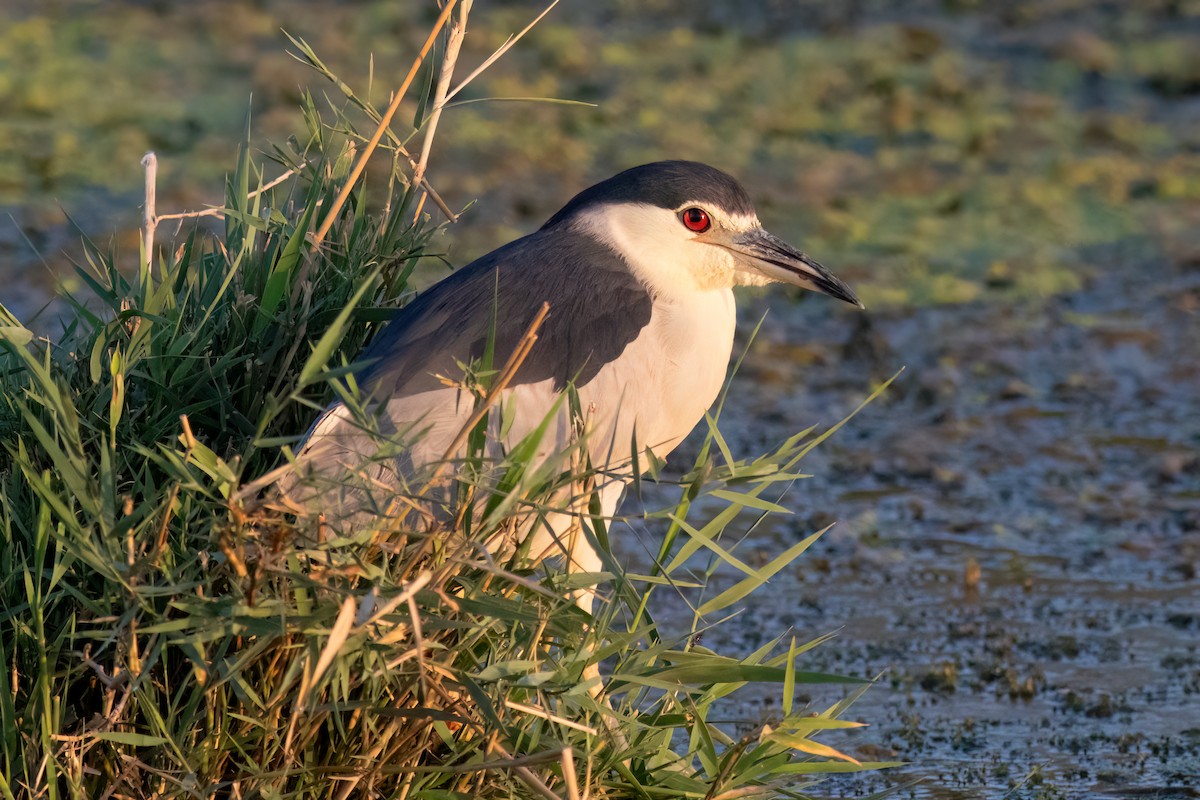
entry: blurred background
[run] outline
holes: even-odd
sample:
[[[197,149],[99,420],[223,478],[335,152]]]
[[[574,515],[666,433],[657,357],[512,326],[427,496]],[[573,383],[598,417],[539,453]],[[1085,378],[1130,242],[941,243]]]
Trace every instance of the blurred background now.
[[[1096,0],[848,2],[690,3],[612,1],[561,3],[531,36],[469,90],[468,97],[551,97],[595,102],[596,109],[529,103],[474,104],[452,110],[435,152],[436,185],[456,208],[480,200],[447,243],[459,264],[539,224],[577,189],[627,166],[664,157],[686,157],[718,164],[750,185],[767,221],[860,285],[869,305],[965,302],[1004,292],[1039,297],[1080,287],[1113,243],[1126,245],[1140,258],[1200,259],[1196,204],[1200,191],[1200,52],[1195,1],[1115,3]],[[301,130],[296,107],[302,85],[340,101],[337,90],[290,57],[281,28],[308,41],[335,72],[362,91],[374,56],[373,100],[381,106],[403,75],[437,8],[423,2],[220,2],[8,0],[0,12],[0,208],[16,218],[0,231],[4,274],[37,262],[25,238],[52,264],[72,241],[62,209],[94,236],[136,228],[141,154],[152,148],[161,156],[160,210],[215,203],[248,109],[260,148]],[[473,65],[541,10],[530,3],[479,3],[462,65]]]
[[[584,100],[596,107],[509,101],[467,104],[446,112],[435,144],[430,179],[454,209],[474,203],[438,242],[456,266],[538,226],[574,192],[622,168],[665,157],[705,160],[742,178],[768,227],[811,253],[858,290],[867,314],[780,290],[743,297],[746,332],[764,316],[723,426],[743,455],[812,424],[837,422],[880,380],[907,368],[889,392],[818,451],[789,500],[796,517],[758,527],[746,545],[766,557],[828,522],[840,521],[796,574],[779,577],[774,597],[758,598],[736,648],[792,627],[809,636],[841,629],[839,640],[815,651],[813,667],[883,678],[854,710],[874,727],[836,745],[867,757],[909,759],[913,767],[844,785],[855,794],[897,784],[903,797],[1200,797],[1200,248],[1200,3],[1195,0],[906,0],[788,1],[566,0],[462,97]],[[404,74],[438,9],[428,2],[295,0],[5,0],[0,22],[0,302],[28,318],[69,274],[81,230],[136,260],[143,152],[159,153],[159,213],[216,205],[249,110],[256,149],[300,132],[300,87],[341,105],[340,91],[289,56],[284,30],[307,41],[335,73],[382,105]],[[463,75],[542,9],[526,3],[479,1],[459,65]],[[738,719],[770,719],[772,697]]]

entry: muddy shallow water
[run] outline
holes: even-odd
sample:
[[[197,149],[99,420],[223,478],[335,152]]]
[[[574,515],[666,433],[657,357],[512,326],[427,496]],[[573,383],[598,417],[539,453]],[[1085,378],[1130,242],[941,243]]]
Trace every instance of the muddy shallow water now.
[[[907,367],[893,388],[805,460],[812,477],[797,484],[784,502],[798,513],[758,527],[738,552],[768,556],[836,520],[822,541],[746,605],[746,624],[727,625],[705,641],[718,650],[749,650],[792,627],[802,639],[836,631],[836,639],[812,652],[806,667],[879,680],[849,713],[871,727],[824,740],[866,759],[900,759],[910,767],[826,784],[824,793],[855,796],[894,786],[902,797],[1200,797],[1200,360],[1200,271],[1159,264],[1102,270],[1079,292],[1037,303],[1009,302],[862,315],[815,301],[794,305],[778,297],[750,300],[744,322],[766,307],[770,311],[722,420],[722,430],[744,455],[814,422],[833,423],[857,404],[875,379]],[[745,722],[770,718],[779,689],[770,686],[734,714]],[[811,705],[818,711],[839,695],[815,691]]]

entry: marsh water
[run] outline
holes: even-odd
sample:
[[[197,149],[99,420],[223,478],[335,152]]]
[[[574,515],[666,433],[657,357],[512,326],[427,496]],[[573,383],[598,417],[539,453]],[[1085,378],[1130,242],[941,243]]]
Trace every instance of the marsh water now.
[[[705,3],[614,1],[564,4],[463,96],[579,98],[599,107],[471,103],[445,116],[430,177],[456,207],[480,199],[444,240],[456,265],[539,225],[575,190],[630,164],[683,155],[723,166],[746,181],[768,227],[805,248],[853,285],[871,307],[866,313],[782,291],[742,297],[741,344],[765,311],[721,424],[739,456],[764,451],[801,428],[840,421],[880,382],[905,368],[891,388],[809,457],[785,503],[796,512],[758,526],[739,552],[764,560],[811,532],[836,523],[806,555],[748,602],[742,619],[705,640],[713,648],[741,652],[793,630],[801,641],[836,631],[836,638],[808,653],[805,667],[879,680],[850,710],[869,727],[821,738],[860,759],[908,761],[902,769],[829,782],[823,794],[861,796],[889,788],[917,798],[1200,797],[1200,86],[1200,9],[1195,2],[1074,0]],[[251,94],[256,155],[298,130],[297,86],[329,89],[287,56],[280,26],[305,38],[351,84],[389,90],[423,36],[433,4],[299,0],[100,3],[18,0],[0,6],[0,63],[21,80],[0,81],[0,211],[1,301],[27,319],[80,248],[61,208],[103,245],[111,233],[127,264],[136,256],[141,153],[153,147],[161,161],[160,212],[218,203]],[[523,3],[478,3],[463,60],[473,66],[541,9]],[[731,724],[748,728],[777,712],[778,687],[767,687],[731,711]],[[824,688],[806,698],[819,711],[841,695]],[[636,535],[622,540],[632,560],[645,551]]]
[[[870,381],[906,367],[889,391],[811,454],[786,502],[797,514],[757,527],[741,546],[764,561],[806,535],[836,521],[820,543],[746,605],[744,621],[717,627],[704,644],[747,652],[789,629],[802,641],[835,631],[837,638],[806,656],[805,667],[878,680],[847,714],[871,727],[825,740],[865,760],[900,759],[911,766],[826,787],[826,793],[859,795],[894,786],[904,798],[1200,797],[1200,401],[1200,269],[1159,263],[1107,271],[1084,289],[1043,302],[976,304],[916,312],[842,313],[817,304],[761,303],[769,311],[724,414],[722,430],[744,453],[766,448],[805,421],[835,422],[860,402]],[[743,727],[770,720],[780,701],[774,687],[737,711]],[[815,712],[842,695],[819,689],[809,695]]]

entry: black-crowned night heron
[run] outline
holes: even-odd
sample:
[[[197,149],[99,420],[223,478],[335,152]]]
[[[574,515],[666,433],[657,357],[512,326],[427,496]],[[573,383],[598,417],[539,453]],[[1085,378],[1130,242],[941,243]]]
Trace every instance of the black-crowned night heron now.
[[[363,480],[353,493],[286,491],[332,518],[402,508],[387,496],[428,466],[445,458],[476,406],[477,398],[447,377],[462,377],[462,365],[480,358],[491,341],[496,367],[505,363],[545,302],[551,309],[536,342],[492,413],[488,456],[500,456],[550,417],[551,423],[537,450],[539,459],[568,448],[580,435],[579,415],[585,418],[585,443],[605,517],[612,517],[633,471],[634,446],[664,459],[702,419],[725,382],[735,330],[733,287],[785,282],[861,305],[851,289],[811,258],[764,230],[746,191],[726,173],[696,162],[664,161],[631,168],[576,195],[539,230],[487,254],[428,289],[398,313],[364,353],[357,382],[380,424],[375,436],[363,432],[361,419],[336,402],[316,422],[297,458],[297,474],[338,484],[351,472]],[[565,547],[563,534],[577,517],[565,511],[524,527],[534,557],[567,550],[578,571],[597,571],[600,563],[591,545]],[[380,435],[402,439],[402,445],[380,459]],[[570,383],[579,393],[574,417],[561,396]]]

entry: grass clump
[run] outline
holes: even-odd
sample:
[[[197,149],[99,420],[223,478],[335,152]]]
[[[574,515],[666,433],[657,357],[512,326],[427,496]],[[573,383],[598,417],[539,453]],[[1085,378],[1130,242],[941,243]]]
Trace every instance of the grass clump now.
[[[791,703],[796,684],[842,680],[796,668],[805,646],[779,640],[737,660],[658,633],[647,600],[664,585],[698,594],[693,630],[732,608],[812,544],[815,534],[764,566],[752,568],[719,542],[745,512],[779,512],[763,495],[795,480],[798,460],[822,438],[801,433],[757,460],[733,460],[714,426],[673,507],[649,514],[670,529],[651,575],[629,575],[606,547],[611,521],[581,514],[585,534],[606,550],[604,575],[571,575],[554,564],[496,563],[401,529],[330,536],[317,526],[258,512],[237,500],[243,486],[273,467],[334,392],[355,397],[351,360],[404,296],[418,259],[429,256],[435,226],[420,211],[429,187],[413,179],[403,142],[388,135],[389,169],[372,175],[372,196],[352,175],[365,141],[346,113],[327,124],[306,96],[307,139],[272,154],[286,175],[268,185],[244,147],[227,185],[222,236],[193,231],[161,256],[151,246],[127,274],[116,255],[90,244],[78,273],[93,295],[63,294],[72,314],[54,340],[38,338],[0,306],[0,608],[0,797],[729,797],[800,789],[811,776],[868,767],[811,738],[822,731],[855,725],[841,720],[842,703],[815,715]],[[711,714],[725,698],[749,681],[775,681],[783,688],[780,718],[740,738]],[[519,447],[497,474],[525,474],[512,514],[543,504],[586,473],[530,470]],[[739,574],[729,589],[707,598],[693,568],[700,552]],[[606,595],[591,618],[568,599],[571,591],[602,583]],[[703,496],[725,507],[703,524],[688,518],[689,507]],[[356,108],[374,122],[388,117],[346,90]],[[502,515],[469,535],[481,541],[507,522]],[[436,81],[429,79],[424,102],[437,97]],[[414,135],[431,117],[419,111]],[[314,248],[313,230],[328,231]]]

